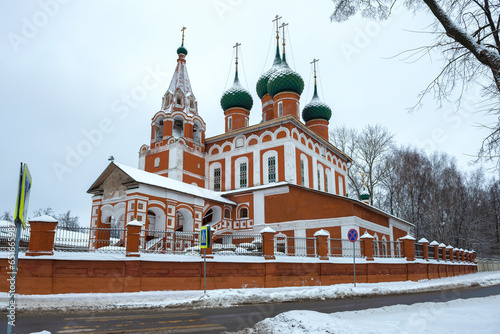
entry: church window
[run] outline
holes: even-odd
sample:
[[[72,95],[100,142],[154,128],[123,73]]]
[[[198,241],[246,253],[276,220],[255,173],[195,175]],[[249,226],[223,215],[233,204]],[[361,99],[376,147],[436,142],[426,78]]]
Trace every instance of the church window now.
[[[325,174],[325,192],[328,192],[329,191],[328,184],[328,174]]]
[[[263,120],[264,122],[267,121],[267,114],[264,113],[263,116]]]
[[[176,103],[178,106],[182,106],[182,99],[180,95],[179,94],[176,98]]]
[[[183,123],[183,119],[175,119],[173,125],[173,136],[176,137],[183,137],[184,133]]]
[[[300,107],[299,102],[296,102],[297,117],[300,119]]]
[[[284,116],[283,115],[283,102],[279,101],[281,102],[278,102],[278,117]]]
[[[194,101],[192,100],[190,100],[190,108],[193,109],[194,109]]]
[[[248,119],[245,119],[245,127],[248,127]]]
[[[340,175],[338,179],[339,189],[338,188],[339,192],[338,194],[341,196],[344,196],[343,185],[343,180],[341,176]]]
[[[228,130],[232,130],[232,117],[228,117]]]
[[[240,218],[248,218],[248,209],[246,208],[242,208],[240,211],[239,219]]]
[[[155,128],[155,141],[161,141],[163,138],[163,127],[164,123],[162,118],[160,118],[157,122]]]
[[[248,187],[247,186],[247,163],[241,163],[240,166],[240,188]]]
[[[218,168],[214,169],[214,191],[220,191],[221,189],[221,168]]]
[[[276,182],[276,157],[273,156],[268,158],[268,181],[271,182]]]
[[[155,157],[154,163],[154,167],[156,168],[160,166],[160,159],[158,156],[156,159]]]
[[[321,190],[321,177],[320,170],[318,170],[317,173],[317,182],[318,190]]]
[[[231,213],[230,209],[226,208],[224,211],[224,218],[229,219],[231,218]]]
[[[301,177],[301,185],[304,186],[305,184],[305,171],[304,160],[301,159],[301,171],[300,169]]]

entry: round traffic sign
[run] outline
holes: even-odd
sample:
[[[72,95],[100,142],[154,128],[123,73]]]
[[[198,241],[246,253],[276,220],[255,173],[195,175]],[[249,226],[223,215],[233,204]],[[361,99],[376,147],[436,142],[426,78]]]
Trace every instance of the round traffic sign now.
[[[358,239],[358,234],[356,229],[350,229],[348,232],[348,237],[349,241],[354,242]]]

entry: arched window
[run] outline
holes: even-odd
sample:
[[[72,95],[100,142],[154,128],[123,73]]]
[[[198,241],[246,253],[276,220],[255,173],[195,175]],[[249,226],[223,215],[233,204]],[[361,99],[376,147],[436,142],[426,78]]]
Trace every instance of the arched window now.
[[[343,179],[340,175],[338,178],[338,182],[339,186],[338,189],[338,193],[340,196],[344,196]]]
[[[229,219],[231,218],[231,213],[230,209],[226,208],[224,211],[224,218]]]
[[[201,142],[202,133],[201,132],[201,125],[199,121],[197,120],[194,121],[193,130],[193,141],[198,144],[202,143]]]
[[[302,186],[307,187],[309,187],[309,178],[308,163],[308,159],[306,155],[305,154],[301,154],[300,158],[301,162],[301,176]]]
[[[239,218],[242,219],[248,218],[248,209],[244,207],[245,208],[241,208],[239,212]]]
[[[158,157],[156,157],[154,161],[154,167],[156,168],[160,166],[160,158]]]
[[[232,130],[232,116],[229,116],[227,120],[228,122],[228,126],[227,124],[228,131]]]
[[[318,164],[317,168],[318,168],[317,172],[317,176],[318,180],[317,179],[318,186],[318,190],[324,190],[324,170],[322,165],[320,164]]]
[[[173,129],[172,133],[174,137],[183,137],[184,135],[184,119],[181,117],[183,116],[176,116],[174,119],[173,125]]]
[[[234,179],[235,189],[244,188],[248,187],[249,183],[248,176],[248,158],[246,157],[241,157],[235,160],[235,177]]]
[[[263,183],[266,184],[279,181],[278,168],[278,155],[276,151],[272,150],[270,151],[266,151],[263,155]]]
[[[161,141],[163,138],[163,126],[164,124],[163,117],[159,117],[157,121],[156,120],[155,131],[155,141]]]

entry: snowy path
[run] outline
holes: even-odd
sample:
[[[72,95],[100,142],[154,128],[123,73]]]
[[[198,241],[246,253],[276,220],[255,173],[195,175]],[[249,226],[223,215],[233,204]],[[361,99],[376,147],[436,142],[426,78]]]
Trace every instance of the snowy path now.
[[[423,291],[434,291],[458,289],[477,286],[487,286],[500,284],[500,272],[485,272],[431,280],[376,283],[366,283],[358,284],[356,288],[351,284],[341,284],[329,286],[302,287],[235,289],[208,290],[205,296],[202,291],[162,291],[123,293],[97,293],[46,295],[16,295],[17,311],[47,312],[70,310],[99,310],[168,307],[192,307],[199,308],[224,307],[257,303],[274,303],[307,300],[335,299],[384,295],[399,293],[411,293]],[[8,293],[0,293],[0,308],[6,310],[8,303]]]

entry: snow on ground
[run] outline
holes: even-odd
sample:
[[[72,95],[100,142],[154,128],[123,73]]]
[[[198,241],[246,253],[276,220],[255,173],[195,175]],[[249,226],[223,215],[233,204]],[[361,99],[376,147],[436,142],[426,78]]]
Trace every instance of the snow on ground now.
[[[361,333],[384,334],[419,333],[468,333],[495,334],[500,333],[500,318],[498,314],[498,306],[500,302],[500,295],[482,298],[460,299],[442,303],[421,303],[410,305],[397,305],[358,311],[351,311],[328,314],[311,311],[298,310],[282,313],[273,318],[269,318],[261,321],[252,328],[237,332],[242,334],[259,333],[277,333],[298,334],[327,333],[344,334]]]
[[[329,286],[233,289],[208,290],[206,295],[201,291],[197,290],[183,291],[161,291],[122,293],[95,293],[44,295],[16,295],[16,305],[18,311],[42,312],[63,311],[121,309],[163,307],[187,307],[202,308],[227,307],[253,303],[274,303],[313,300],[338,299],[402,293],[412,293],[426,291],[435,291],[459,289],[477,286],[486,286],[500,284],[500,271],[495,272],[485,272],[453,277],[429,280],[397,282],[373,283],[367,283],[357,284],[357,288],[350,284],[340,284]],[[8,304],[8,293],[0,293],[0,309],[5,310]]]

